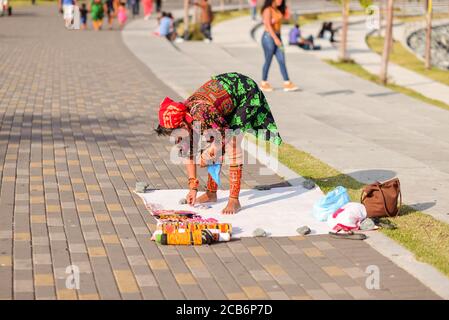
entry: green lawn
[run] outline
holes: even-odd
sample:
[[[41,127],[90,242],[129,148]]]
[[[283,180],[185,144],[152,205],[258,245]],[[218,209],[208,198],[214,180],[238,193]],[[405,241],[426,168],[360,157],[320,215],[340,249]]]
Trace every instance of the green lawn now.
[[[378,76],[371,73],[367,71],[358,64],[351,62],[342,62],[330,60],[324,60],[329,64],[342,70],[348,72],[366,80],[376,83],[383,86]],[[409,96],[427,103],[444,109],[449,110],[449,105],[441,101],[429,98],[411,89],[397,85],[393,83],[389,83],[384,86],[392,90]]]
[[[425,69],[424,62],[419,59],[412,53],[402,46],[401,42],[394,41],[393,49],[390,56],[390,61],[401,66],[434,80],[449,86],[449,71],[443,70],[433,67],[429,70]],[[369,47],[378,54],[382,54],[384,39],[383,37],[373,36],[369,36],[366,40]]]
[[[423,15],[419,15],[417,16],[395,16],[395,19],[399,20],[399,21],[408,23],[410,22],[414,22],[425,21],[425,17]],[[434,21],[438,19],[445,19],[449,18],[449,13],[433,13],[433,19]]]
[[[449,225],[435,219],[429,215],[419,212],[408,206],[404,205],[401,209],[401,216],[389,219],[399,228],[392,230],[380,230],[385,234],[414,253],[418,260],[432,265],[449,277]],[[279,149],[279,161],[297,173],[305,178],[313,180],[324,192],[328,192],[338,186],[343,186],[347,189],[352,201],[359,202],[361,191],[364,185],[351,177],[342,173],[309,154],[299,150],[285,142]],[[253,138],[248,139],[255,141]]]
[[[338,18],[342,17],[341,16],[341,10],[336,12],[315,13],[311,13],[303,14],[299,15],[297,21],[295,21],[293,15],[292,16],[289,20],[284,20],[283,24],[290,25],[296,24],[297,23],[301,26],[303,26],[307,24],[313,23],[321,21],[326,21]],[[363,15],[366,13],[363,11],[351,11],[350,14],[352,16]]]

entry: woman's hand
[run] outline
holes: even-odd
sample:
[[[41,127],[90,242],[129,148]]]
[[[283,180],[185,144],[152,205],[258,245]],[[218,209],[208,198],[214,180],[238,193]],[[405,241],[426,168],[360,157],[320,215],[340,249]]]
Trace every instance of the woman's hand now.
[[[201,153],[201,164],[200,164],[203,168],[207,163],[212,162],[216,162],[218,157],[218,147],[213,142],[210,146]]]
[[[195,205],[197,193],[197,190],[190,190],[186,197],[187,204],[192,205],[192,206]]]
[[[283,45],[281,40],[277,37],[276,38],[275,36],[274,41],[277,47],[282,47]]]

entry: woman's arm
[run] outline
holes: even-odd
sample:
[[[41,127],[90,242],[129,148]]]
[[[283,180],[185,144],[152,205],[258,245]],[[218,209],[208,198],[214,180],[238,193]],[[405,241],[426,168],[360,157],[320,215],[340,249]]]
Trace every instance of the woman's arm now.
[[[196,165],[193,159],[189,159],[186,163],[186,169],[189,180],[189,192],[186,197],[186,202],[191,205],[195,205],[197,192],[197,187],[193,188],[192,189],[191,183],[195,184],[196,183],[197,185],[196,172]]]
[[[187,174],[189,179],[192,178],[196,179],[196,167],[195,160],[191,159],[187,159],[189,160],[186,160],[186,168]]]
[[[272,14],[270,9],[268,8],[266,8],[263,12],[263,22],[266,29],[273,39],[276,45],[278,46],[282,46],[282,43],[278,36],[276,34],[273,28],[272,22]]]

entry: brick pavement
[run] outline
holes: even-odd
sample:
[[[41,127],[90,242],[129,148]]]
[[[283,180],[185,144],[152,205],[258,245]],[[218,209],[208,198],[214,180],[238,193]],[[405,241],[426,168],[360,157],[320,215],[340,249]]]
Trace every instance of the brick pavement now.
[[[152,133],[157,103],[165,95],[176,96],[125,48],[117,31],[90,32],[66,31],[55,7],[18,8],[16,17],[0,19],[0,175],[0,299],[286,299],[363,299],[438,298],[414,278],[362,242],[335,240],[325,236],[257,239],[249,238],[211,246],[191,247],[159,247],[148,239],[155,225],[140,200],[132,191],[136,181],[147,181],[155,188],[179,188],[185,185],[186,176],[181,168],[168,162],[170,143]],[[277,176],[258,177],[258,165],[252,165],[245,172],[245,188],[258,184],[283,183]],[[365,268],[373,263],[381,269],[381,290],[367,290]],[[80,270],[80,290],[66,289],[66,267],[75,264]]]

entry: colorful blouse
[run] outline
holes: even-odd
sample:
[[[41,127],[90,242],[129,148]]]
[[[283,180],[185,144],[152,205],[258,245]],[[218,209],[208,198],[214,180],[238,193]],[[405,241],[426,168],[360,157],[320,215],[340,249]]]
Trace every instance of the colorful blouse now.
[[[202,132],[208,129],[216,129],[220,131],[224,139],[225,129],[239,130],[242,132],[250,132],[258,137],[262,132],[264,139],[278,145],[282,143],[278,130],[266,98],[254,80],[244,75],[237,73],[225,73],[213,77],[190,96],[184,103],[188,109],[190,114],[194,120],[200,123]]]

